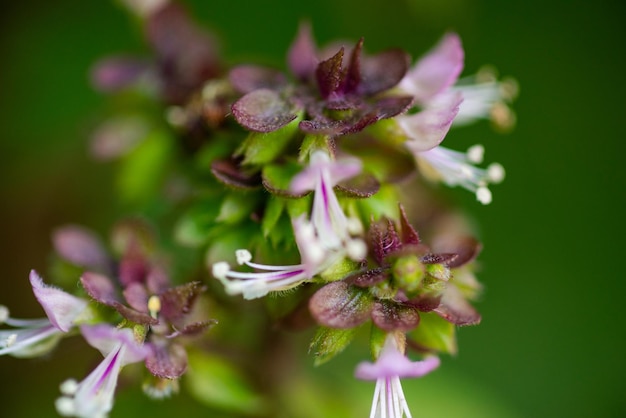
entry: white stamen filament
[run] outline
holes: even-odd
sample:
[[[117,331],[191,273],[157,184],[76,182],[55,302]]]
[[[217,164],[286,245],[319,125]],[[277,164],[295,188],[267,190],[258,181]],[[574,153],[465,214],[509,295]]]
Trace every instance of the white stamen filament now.
[[[3,324],[9,317],[9,310],[6,306],[2,305],[0,305],[0,324]]]

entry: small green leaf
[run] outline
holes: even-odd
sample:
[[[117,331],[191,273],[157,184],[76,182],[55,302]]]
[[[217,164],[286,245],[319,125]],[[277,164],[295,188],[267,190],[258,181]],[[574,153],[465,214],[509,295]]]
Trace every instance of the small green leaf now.
[[[284,199],[273,196],[270,196],[265,207],[265,211],[263,216],[262,225],[263,236],[267,238],[268,236],[275,227],[279,219],[282,214],[285,207],[285,203]]]
[[[250,133],[236,153],[244,156],[243,165],[264,165],[274,161],[277,157],[281,155],[292,139],[298,133],[298,125],[302,118],[301,112],[295,119],[279,129],[268,133],[262,133],[254,132]]]
[[[419,326],[410,332],[408,336],[421,347],[434,351],[452,354],[456,354],[457,350],[457,346],[455,328],[454,324],[450,323],[434,313],[428,312],[420,312],[420,322]]]
[[[309,347],[309,352],[315,356],[314,365],[318,366],[327,362],[345,349],[355,337],[357,328],[343,329],[337,329],[325,327],[319,327]]]
[[[320,277],[326,282],[331,282],[340,280],[344,278],[351,273],[359,269],[359,263],[350,259],[345,258],[334,264],[320,274]]]
[[[182,245],[193,247],[197,247],[206,243],[209,238],[209,232],[214,225],[219,212],[218,211],[219,206],[213,198],[209,200],[203,200],[196,203],[187,209],[178,220],[174,228],[174,234],[176,241]]]
[[[240,222],[249,216],[256,208],[260,196],[258,193],[248,192],[233,192],[226,195],[220,207],[219,213],[216,219],[217,222],[222,222],[233,225]]]
[[[189,368],[185,376],[184,381],[190,393],[199,401],[209,406],[233,412],[248,414],[260,415],[266,407],[265,402],[261,396],[255,392],[239,370],[225,359],[209,353],[189,350],[188,355]]]
[[[355,200],[361,214],[361,218],[364,223],[369,224],[370,219],[381,219],[384,217],[390,219],[396,219],[398,215],[397,202],[400,200],[395,187],[388,184],[383,184],[378,192],[369,198]]]
[[[302,170],[302,166],[294,161],[289,161],[282,164],[273,164],[265,166],[262,172],[263,184],[268,191],[276,195],[288,197],[301,197],[305,194],[299,195],[294,194],[289,191],[291,182],[294,176]]]
[[[122,161],[117,180],[117,185],[122,201],[133,205],[140,205],[144,204],[157,195],[164,178],[166,166],[172,154],[172,136],[166,131],[153,131],[130,153]]]

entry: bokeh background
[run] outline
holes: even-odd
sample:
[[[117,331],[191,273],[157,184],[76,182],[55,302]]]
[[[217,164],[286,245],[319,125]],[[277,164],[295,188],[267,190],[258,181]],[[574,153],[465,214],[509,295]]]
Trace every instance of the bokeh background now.
[[[481,326],[459,330],[460,353],[454,358],[445,358],[441,370],[423,379],[404,383],[414,417],[576,417],[603,418],[626,416],[626,348],[624,251],[626,178],[624,121],[626,116],[625,9],[623,1],[531,0],[341,0],[236,2],[231,0],[187,1],[198,19],[220,37],[223,53],[232,63],[250,59],[281,65],[300,18],[309,18],[320,44],[339,37],[355,40],[364,35],[369,52],[399,45],[416,57],[430,47],[447,29],[459,32],[465,44],[467,75],[487,63],[518,79],[522,91],[515,105],[519,123],[512,133],[499,136],[485,123],[455,133],[456,143],[447,145],[461,149],[479,141],[487,147],[487,161],[500,161],[507,169],[505,184],[494,187],[494,203],[482,208],[463,190],[452,194],[478,224],[484,246],[481,280],[487,285],[484,299],[478,306],[484,317]],[[139,31],[123,8],[110,1],[61,0],[53,2],[34,0],[27,2],[3,2],[0,11],[0,302],[10,306],[15,317],[41,316],[26,279],[31,267],[45,272],[51,250],[50,233],[54,227],[69,222],[84,224],[104,232],[115,217],[111,180],[113,167],[92,162],[86,151],[86,140],[106,101],[89,87],[87,73],[92,63],[103,55],[121,52],[146,52]],[[58,395],[58,383],[70,376],[83,376],[94,354],[78,341],[66,341],[53,355],[29,361],[0,357],[0,417],[56,416],[52,403]],[[357,359],[347,355],[310,373],[327,391],[322,400],[312,397],[296,418],[315,416],[315,402],[354,403],[361,417],[368,413],[373,384],[352,381],[351,374]],[[159,403],[145,399],[137,388],[121,388],[112,417],[149,416],[214,416],[185,394]]]

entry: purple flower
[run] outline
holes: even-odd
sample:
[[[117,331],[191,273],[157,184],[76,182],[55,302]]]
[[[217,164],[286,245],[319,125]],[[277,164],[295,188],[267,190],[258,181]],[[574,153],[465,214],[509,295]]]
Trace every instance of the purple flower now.
[[[278,266],[260,264],[251,262],[252,256],[248,250],[242,249],[236,252],[238,265],[246,265],[261,272],[243,272],[231,271],[227,262],[219,262],[214,264],[212,270],[213,275],[224,284],[227,294],[242,294],[245,299],[252,299],[264,296],[269,292],[291,289],[326,269],[338,259],[337,255],[327,251],[315,233],[314,227],[301,216],[292,221],[296,241],[301,257],[301,264]]]
[[[321,245],[330,250],[345,248],[350,257],[361,260],[365,255],[365,247],[360,240],[351,239],[351,232],[358,232],[362,229],[360,223],[357,219],[347,219],[332,188],[342,181],[351,178],[361,171],[362,165],[360,161],[355,159],[331,160],[329,154],[323,151],[314,151],[310,157],[309,166],[293,178],[290,189],[292,193],[299,194],[309,191],[314,191],[314,200],[311,215],[311,221]]]
[[[477,201],[488,205],[492,200],[492,194],[487,185],[500,183],[504,179],[505,173],[504,169],[499,163],[492,163],[485,169],[474,166],[482,161],[484,149],[481,145],[474,145],[465,153],[458,152],[441,146],[414,154],[422,174],[429,180],[440,181],[450,186],[460,186],[475,193]]]
[[[112,408],[115,389],[121,368],[127,364],[142,361],[149,353],[149,348],[135,340],[132,330],[127,328],[119,329],[109,325],[100,324],[92,326],[81,326],[81,332],[89,344],[101,351],[105,358],[80,384],[73,380],[68,380],[61,385],[61,390],[64,396],[57,399],[56,406],[59,413],[64,416],[73,416],[83,418],[93,418],[105,416]]]
[[[363,380],[376,380],[376,386],[371,409],[370,418],[378,417],[383,418],[401,418],[405,416],[412,418],[401,386],[400,377],[420,377],[429,373],[438,367],[440,362],[438,357],[429,357],[422,361],[411,362],[401,351],[396,338],[395,334],[388,334],[381,352],[375,363],[364,362],[359,364],[355,372],[356,377]]]
[[[0,355],[7,354],[24,357],[40,355],[52,349],[63,333],[67,333],[74,325],[77,320],[87,307],[87,301],[76,297],[52,286],[46,285],[38,274],[32,269],[29,277],[33,292],[46,313],[47,318],[37,319],[17,319],[9,317],[8,309],[0,304],[0,322],[18,328],[14,330],[0,330]]]
[[[447,91],[457,80],[463,68],[464,62],[464,53],[460,39],[456,33],[447,33],[439,42],[435,47],[418,61],[409,71],[402,80],[399,85],[401,89],[413,95],[418,103],[423,106],[431,103],[434,98]]]

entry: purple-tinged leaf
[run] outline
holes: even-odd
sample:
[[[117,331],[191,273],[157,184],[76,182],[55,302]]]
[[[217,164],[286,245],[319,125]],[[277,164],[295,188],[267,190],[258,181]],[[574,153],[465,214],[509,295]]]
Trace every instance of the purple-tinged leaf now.
[[[363,105],[361,98],[340,96],[336,96],[328,99],[325,105],[326,109],[331,110],[350,110],[357,109]]]
[[[363,58],[360,66],[361,78],[361,82],[359,86],[359,92],[364,95],[373,95],[389,89],[395,86],[403,79],[409,68],[410,62],[410,58],[404,51],[397,49],[392,49],[373,56]]]
[[[351,274],[344,279],[347,283],[358,287],[365,288],[373,286],[385,280],[389,277],[388,269],[380,268],[377,268],[364,271],[359,271]]]
[[[403,205],[399,204],[400,219],[401,233],[401,239],[403,244],[414,245],[420,245],[420,240],[418,233],[409,222]]]
[[[232,107],[233,114],[238,123],[247,129],[252,131],[265,133],[274,131],[286,125],[297,117],[290,105],[282,99],[278,93],[272,90],[266,89],[259,89],[247,94],[234,103]]]
[[[243,65],[234,68],[230,71],[228,77],[231,84],[239,93],[246,94],[259,89],[264,89],[277,90],[283,87],[287,84],[287,80],[284,74],[277,70],[269,68],[251,65]]]
[[[231,159],[215,160],[211,163],[211,172],[219,181],[227,186],[237,189],[245,190],[256,189],[261,185],[261,175],[257,172],[248,172],[241,167],[240,163],[241,159]]]
[[[84,311],[87,306],[87,301],[83,300],[52,286],[45,284],[40,276],[33,270],[31,270],[29,278],[35,297],[43,308],[51,324],[58,329],[64,332],[68,332],[73,325],[74,320]]]
[[[150,270],[147,276],[146,281],[146,285],[149,293],[154,294],[160,294],[162,293],[171,287],[170,279],[167,273],[163,267],[158,265],[154,265]]]
[[[199,282],[191,282],[186,284],[169,289],[159,296],[161,303],[161,309],[160,314],[166,319],[171,322],[178,320],[190,312],[198,295],[207,289]]]
[[[211,36],[192,22],[185,10],[178,4],[168,3],[154,13],[149,16],[146,27],[146,36],[149,42],[156,52],[166,100],[170,103],[180,104],[184,103],[191,93],[209,79],[216,76],[219,71],[219,67],[215,43]]]
[[[68,225],[56,229],[53,234],[52,239],[55,250],[62,258],[73,264],[83,267],[91,268],[99,270],[107,270],[109,266],[109,259],[103,245],[98,237],[91,231],[85,228],[74,225]]]
[[[353,328],[363,323],[370,317],[373,301],[367,292],[355,287],[349,285],[345,282],[341,281],[337,281],[326,285],[317,291],[311,298],[309,302],[309,308],[314,319],[321,325],[333,328],[344,329]]]
[[[114,308],[121,315],[126,319],[130,321],[138,324],[147,325],[155,325],[159,323],[159,321],[148,314],[128,307],[120,302],[115,301],[109,305]]]
[[[432,311],[440,306],[442,295],[430,295],[424,294],[405,302],[408,305],[413,306],[420,311],[424,312],[428,312]]]
[[[212,320],[195,322],[185,325],[181,330],[177,330],[173,333],[167,336],[167,338],[175,338],[181,335],[188,336],[194,336],[199,335],[218,323],[218,321],[214,319],[210,319]]]
[[[104,92],[114,92],[125,88],[137,82],[140,78],[151,70],[150,64],[145,60],[132,57],[112,56],[99,60],[92,68],[90,74],[91,84],[97,89]]]
[[[378,120],[392,118],[407,111],[412,105],[414,101],[413,97],[409,96],[394,96],[390,97],[386,97],[378,100],[369,106],[375,110]]]
[[[142,284],[135,282],[131,283],[123,289],[123,294],[124,298],[129,305],[134,309],[141,312],[148,313],[148,302],[149,296],[146,287]]]
[[[430,253],[425,255],[420,258],[420,261],[424,264],[443,264],[448,266],[457,258],[457,254],[451,253],[444,253],[434,254]]]
[[[308,134],[317,135],[325,135],[331,137],[337,136],[341,134],[345,130],[346,124],[342,121],[333,120],[327,119],[317,119],[313,120],[305,120],[299,123],[299,129],[303,132]]]
[[[464,237],[454,238],[454,241],[450,241],[443,245],[438,245],[437,248],[445,251],[449,251],[457,254],[457,257],[447,265],[451,268],[460,267],[474,260],[478,255],[482,249],[482,244],[474,238],[469,236],[462,236]]]
[[[463,296],[459,289],[452,285],[448,285],[444,293],[439,306],[433,311],[435,312],[444,319],[456,325],[462,326],[469,325],[475,325],[479,324],[481,320],[481,316],[475,309]]]
[[[380,188],[380,184],[376,178],[370,173],[363,172],[337,184],[336,189],[348,196],[354,198],[369,198],[378,192]]]
[[[418,326],[420,319],[418,311],[415,307],[401,304],[390,301],[377,301],[374,305],[371,315],[373,323],[379,328],[387,332],[398,331],[408,332]]]
[[[119,279],[120,283],[124,288],[133,283],[140,283],[144,284],[149,270],[148,260],[137,250],[131,250],[130,252],[124,255],[119,264]]]
[[[159,341],[150,344],[151,351],[146,359],[145,364],[150,373],[160,378],[167,379],[176,379],[183,375],[187,368],[187,353],[182,345],[174,343],[170,344]]]
[[[353,49],[351,53],[350,59],[347,70],[345,78],[343,81],[342,89],[345,94],[349,94],[357,92],[357,88],[358,89],[361,82],[361,57],[363,46],[363,38],[361,38]]]
[[[316,77],[320,93],[323,98],[329,97],[331,93],[335,93],[340,86],[344,75],[343,74],[342,65],[344,53],[344,48],[342,48],[332,57],[319,63],[316,70]]]
[[[386,224],[386,228],[383,228],[382,222],[372,223],[369,232],[370,249],[374,258],[380,266],[385,266],[389,264],[384,260],[388,255],[395,252],[401,248],[402,244],[395,228],[393,221],[387,219]]]
[[[318,63],[316,46],[312,36],[310,25],[303,21],[299,26],[297,37],[291,45],[287,55],[287,61],[289,68],[294,75],[301,80],[304,81],[312,77],[314,73]]]
[[[84,272],[80,280],[83,287],[89,296],[98,302],[112,307],[114,304],[119,302],[119,297],[116,288],[111,280],[107,277],[101,274],[90,272]]]
[[[346,127],[341,131],[341,134],[351,134],[359,132],[366,128],[366,127],[375,123],[380,119],[376,111],[371,113],[366,113],[353,118],[346,123]]]

